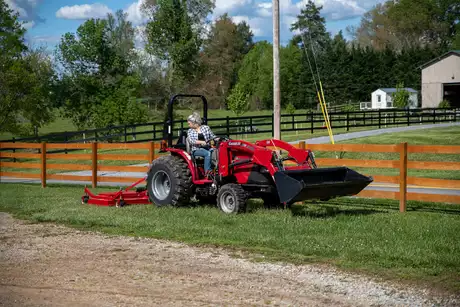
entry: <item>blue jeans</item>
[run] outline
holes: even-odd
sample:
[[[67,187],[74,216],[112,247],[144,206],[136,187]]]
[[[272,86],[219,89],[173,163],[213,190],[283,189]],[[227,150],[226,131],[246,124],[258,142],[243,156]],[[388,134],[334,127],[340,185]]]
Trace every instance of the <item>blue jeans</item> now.
[[[205,172],[211,169],[211,151],[201,148],[199,148],[193,152],[194,157],[201,156],[199,157],[204,157],[204,168]]]

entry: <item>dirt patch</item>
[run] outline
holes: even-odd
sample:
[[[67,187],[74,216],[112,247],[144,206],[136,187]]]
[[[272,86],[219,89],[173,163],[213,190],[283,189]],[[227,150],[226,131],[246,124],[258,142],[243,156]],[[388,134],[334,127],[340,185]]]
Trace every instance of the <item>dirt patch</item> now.
[[[430,297],[425,291],[409,289],[402,290],[391,286],[374,282],[366,278],[340,273],[332,269],[315,266],[300,266],[250,262],[245,259],[231,257],[224,250],[207,248],[193,248],[186,245],[151,239],[109,236],[81,231],[49,224],[31,224],[13,219],[7,214],[0,212],[0,306],[150,306],[154,305],[169,306],[247,305],[344,306],[412,305],[422,306],[437,305],[454,306],[458,301]]]

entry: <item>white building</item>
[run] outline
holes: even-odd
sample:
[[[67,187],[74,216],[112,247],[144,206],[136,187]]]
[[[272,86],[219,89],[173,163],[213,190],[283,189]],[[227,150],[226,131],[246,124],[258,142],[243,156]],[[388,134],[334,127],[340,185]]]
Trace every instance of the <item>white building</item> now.
[[[454,50],[446,53],[421,66],[422,72],[422,108],[436,108],[443,99],[449,101],[451,106],[458,108],[460,107],[460,50]]]
[[[393,101],[393,97],[394,93],[398,90],[395,88],[380,88],[371,93],[371,109],[383,109],[394,108]],[[411,88],[403,88],[410,93],[409,100],[409,108],[416,108],[419,106],[418,101],[418,92]]]

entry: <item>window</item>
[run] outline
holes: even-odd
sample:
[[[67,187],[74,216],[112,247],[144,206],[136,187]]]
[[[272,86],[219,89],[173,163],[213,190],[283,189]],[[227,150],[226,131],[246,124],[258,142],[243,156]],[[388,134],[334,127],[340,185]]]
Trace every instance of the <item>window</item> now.
[[[378,102],[380,103],[381,101],[381,95],[377,95]]]

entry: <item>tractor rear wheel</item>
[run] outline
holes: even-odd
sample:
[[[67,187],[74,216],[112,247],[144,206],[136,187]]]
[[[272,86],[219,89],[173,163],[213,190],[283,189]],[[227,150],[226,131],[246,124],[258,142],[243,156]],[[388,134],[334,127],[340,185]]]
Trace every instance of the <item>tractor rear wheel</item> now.
[[[246,203],[248,196],[244,189],[240,185],[231,183],[232,184],[226,184],[221,187],[217,195],[217,204],[220,209],[224,212],[230,214],[234,214],[246,211]]]
[[[191,174],[187,164],[182,158],[173,156],[163,156],[153,161],[152,166],[148,174],[147,181],[147,188],[149,196],[151,202],[158,206],[170,205],[175,206],[188,203],[190,199],[191,187]]]

